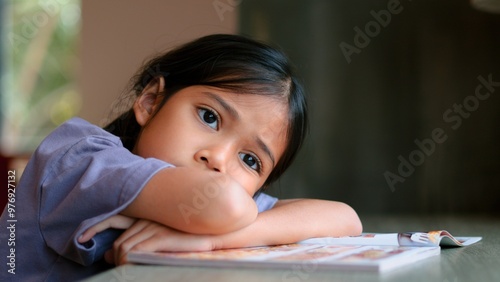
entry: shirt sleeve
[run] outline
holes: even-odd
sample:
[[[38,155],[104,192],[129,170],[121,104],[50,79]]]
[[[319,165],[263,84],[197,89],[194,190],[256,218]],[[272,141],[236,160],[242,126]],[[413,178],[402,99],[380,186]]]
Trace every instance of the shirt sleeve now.
[[[120,142],[115,139],[102,136],[88,136],[75,143],[70,148],[63,146],[55,151],[50,152],[50,156],[58,156],[57,160],[45,157],[52,160],[45,163],[48,167],[41,183],[40,196],[39,217],[40,230],[47,245],[57,253],[80,264],[89,265],[100,259],[103,253],[117,235],[110,237],[108,232],[101,234],[86,245],[78,244],[77,239],[86,229],[111,216],[117,214],[128,206],[136,197],[152,176],[160,170],[172,166],[167,163],[154,159],[145,159],[135,155],[122,146]],[[44,155],[43,148],[39,154]]]
[[[257,205],[259,213],[270,209],[274,207],[278,200],[278,198],[276,198],[264,193],[258,193],[255,197],[254,195],[254,199]]]

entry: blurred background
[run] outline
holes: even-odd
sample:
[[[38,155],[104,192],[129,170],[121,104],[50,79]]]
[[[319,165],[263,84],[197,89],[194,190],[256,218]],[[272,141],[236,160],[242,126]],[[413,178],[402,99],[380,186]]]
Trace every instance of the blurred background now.
[[[201,36],[214,33],[239,33],[282,47],[295,64],[307,90],[310,106],[310,135],[296,162],[279,183],[270,188],[269,193],[282,198],[311,197],[342,201],[351,205],[361,214],[500,214],[500,28],[500,1],[492,0],[362,0],[265,0],[192,0],[186,1],[136,0],[32,0],[14,1],[1,2],[1,141],[1,170],[14,169],[20,174],[26,159],[46,135],[58,125],[72,116],[80,116],[103,127],[114,114],[115,102],[128,85],[128,80],[148,57]]]

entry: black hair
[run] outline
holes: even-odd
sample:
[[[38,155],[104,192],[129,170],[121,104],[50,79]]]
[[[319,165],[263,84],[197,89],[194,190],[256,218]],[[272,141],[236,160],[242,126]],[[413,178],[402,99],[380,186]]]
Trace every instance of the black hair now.
[[[266,44],[238,35],[214,34],[197,39],[170,51],[155,57],[147,62],[131,80],[131,90],[137,98],[142,91],[152,80],[162,76],[165,82],[164,96],[162,105],[174,94],[180,90],[190,86],[198,85],[214,87],[240,94],[251,94],[264,95],[284,100],[289,108],[286,149],[266,181],[264,187],[278,179],[291,164],[300,148],[307,133],[307,105],[303,88],[294,73],[288,59],[283,52]],[[133,150],[141,129],[135,118],[134,111],[130,109],[108,124],[104,129],[119,137],[127,149]]]

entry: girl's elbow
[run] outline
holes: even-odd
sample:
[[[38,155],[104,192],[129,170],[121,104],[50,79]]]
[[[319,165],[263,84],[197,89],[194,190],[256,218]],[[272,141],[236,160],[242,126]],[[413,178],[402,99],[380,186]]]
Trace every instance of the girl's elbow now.
[[[255,221],[258,211],[255,202],[237,182],[232,180],[224,183],[226,185],[220,187],[219,194],[212,199],[211,207],[204,216],[205,224],[212,234],[222,234],[237,230],[246,226]]]
[[[349,236],[357,236],[361,234],[363,230],[362,222],[361,221],[358,215],[354,209],[350,206],[346,204],[344,204],[345,214],[345,218],[347,219],[347,223]]]
[[[223,211],[224,213],[223,217],[225,218],[225,222],[222,227],[220,231],[221,233],[225,233],[237,230],[242,228],[254,222],[257,217],[257,213],[258,213],[256,205],[252,204],[244,203],[244,200],[243,203],[239,202],[240,203],[234,203],[230,205]]]
[[[229,187],[229,191],[226,195],[224,203],[221,208],[220,212],[222,216],[225,220],[225,226],[228,230],[226,231],[233,231],[239,229],[248,225],[253,222],[256,218],[258,213],[257,207],[254,201],[238,183],[234,182]]]
[[[358,216],[356,214],[355,220],[354,218],[352,226],[351,228],[354,235],[352,236],[357,236],[362,234],[363,228],[362,223]]]

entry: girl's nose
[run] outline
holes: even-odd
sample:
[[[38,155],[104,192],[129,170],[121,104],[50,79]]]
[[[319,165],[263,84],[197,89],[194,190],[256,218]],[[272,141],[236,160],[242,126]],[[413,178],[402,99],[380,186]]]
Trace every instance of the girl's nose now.
[[[220,165],[214,165],[216,164],[212,161],[208,161],[210,160],[206,157],[203,156],[199,159],[203,162],[204,162],[207,167],[212,170],[219,172],[221,172],[221,169],[219,169]]]
[[[208,169],[213,170],[219,172],[226,172],[227,168],[227,164],[229,163],[230,157],[230,150],[231,152],[230,146],[220,144],[215,146],[207,148],[202,149],[196,152],[194,157],[196,161],[204,164]]]

